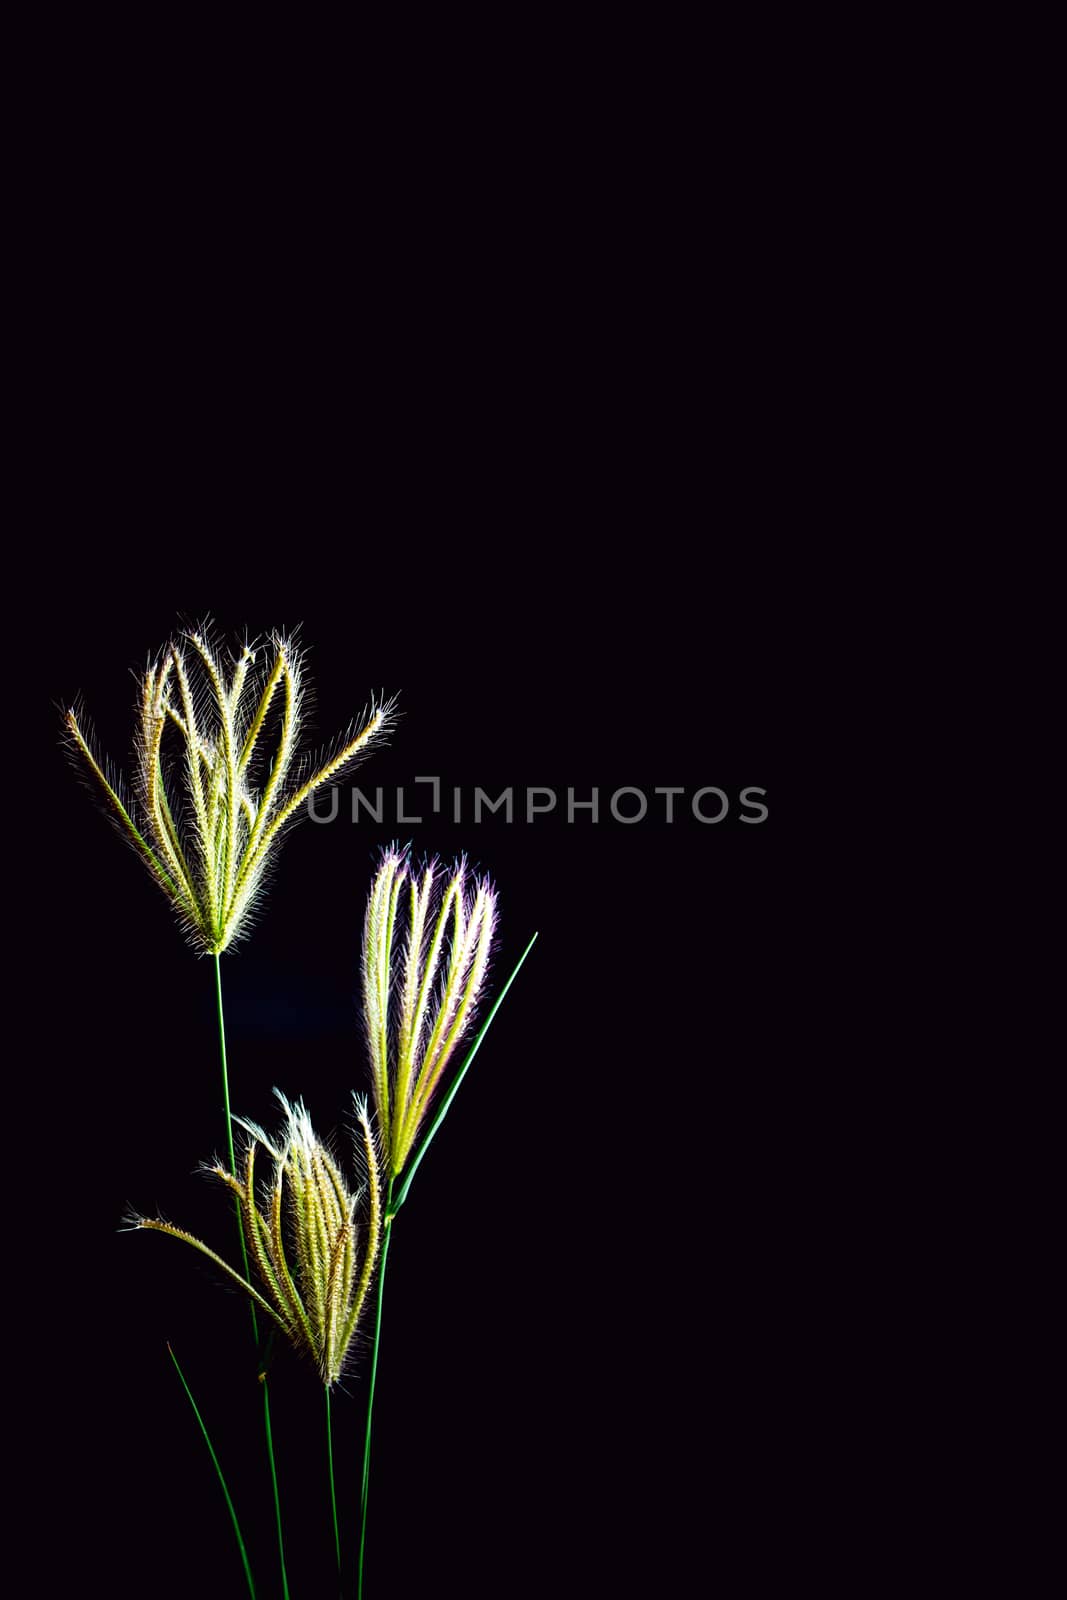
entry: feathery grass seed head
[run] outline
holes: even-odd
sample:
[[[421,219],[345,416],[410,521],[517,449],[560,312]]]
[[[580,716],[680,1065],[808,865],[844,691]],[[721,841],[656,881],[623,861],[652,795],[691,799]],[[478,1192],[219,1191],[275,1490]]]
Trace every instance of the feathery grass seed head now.
[[[451,1055],[470,1027],[485,980],[497,921],[497,892],[487,877],[472,877],[463,858],[446,870],[436,857],[416,872],[406,851],[384,849],[365,912],[362,966],[364,1014],[380,1133],[391,1177],[402,1172]]]
[[[71,752],[101,789],[116,824],[141,857],[175,909],[194,948],[217,955],[246,931],[276,845],[313,791],[352,766],[392,724],[395,701],[377,703],[318,760],[297,756],[305,696],[300,651],[291,636],[272,634],[269,650],[257,650],[247,643],[227,658],[204,629],[182,634],[148,664],[141,682],[133,796],[94,753],[92,736],[78,707],[67,710],[65,722]]]
[[[365,1101],[355,1099],[356,1190],[351,1190],[326,1144],[316,1134],[302,1101],[292,1104],[276,1089],[284,1117],[281,1134],[272,1140],[257,1124],[235,1117],[248,1136],[243,1175],[232,1174],[217,1162],[205,1169],[231,1189],[237,1199],[247,1251],[262,1286],[258,1290],[197,1237],[159,1218],[131,1217],[130,1226],[167,1233],[193,1245],[250,1295],[299,1351],[310,1356],[327,1387],[341,1378],[371,1284],[378,1256],[382,1227],[380,1165],[376,1141]],[[268,1159],[257,1169],[257,1154],[262,1150]]]

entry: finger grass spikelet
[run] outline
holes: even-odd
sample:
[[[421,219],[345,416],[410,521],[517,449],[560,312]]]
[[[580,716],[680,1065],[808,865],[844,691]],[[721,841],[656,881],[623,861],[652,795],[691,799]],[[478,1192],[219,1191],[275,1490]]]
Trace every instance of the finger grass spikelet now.
[[[390,1179],[402,1172],[454,1048],[470,1027],[486,976],[497,917],[497,892],[487,877],[472,878],[463,859],[446,870],[435,857],[416,873],[405,852],[392,848],[384,850],[365,913],[362,967],[364,1014],[380,1134]]]
[[[235,1193],[247,1251],[261,1283],[258,1289],[199,1238],[160,1218],[132,1217],[130,1226],[167,1233],[194,1246],[243,1289],[277,1325],[296,1350],[312,1358],[325,1385],[333,1386],[341,1377],[372,1282],[379,1251],[382,1221],[380,1167],[376,1143],[364,1100],[355,1100],[357,1188],[351,1192],[336,1160],[316,1133],[302,1101],[293,1105],[276,1089],[285,1119],[280,1138],[273,1140],[255,1123],[236,1117],[248,1136],[242,1177],[216,1163],[205,1168]],[[273,1171],[261,1178],[255,1162],[260,1149],[268,1155]]]
[[[391,724],[394,702],[376,703],[317,761],[297,755],[306,696],[299,650],[291,636],[272,634],[269,650],[257,650],[247,642],[229,659],[203,630],[183,633],[150,662],[141,681],[133,795],[92,748],[92,739],[76,707],[65,712],[65,724],[72,752],[102,789],[113,818],[174,907],[194,948],[217,956],[245,931],[274,848],[309,797],[322,785],[346,771]],[[277,735],[266,736],[268,721]]]

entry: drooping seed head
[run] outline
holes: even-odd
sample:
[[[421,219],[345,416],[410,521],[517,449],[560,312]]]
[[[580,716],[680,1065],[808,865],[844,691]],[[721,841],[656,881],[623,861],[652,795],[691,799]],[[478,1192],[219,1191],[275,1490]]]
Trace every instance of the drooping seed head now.
[[[248,1136],[242,1177],[215,1163],[206,1169],[231,1189],[237,1198],[247,1252],[262,1286],[258,1290],[197,1237],[163,1220],[136,1216],[130,1219],[134,1227],[164,1232],[193,1245],[250,1295],[299,1352],[311,1356],[325,1385],[334,1385],[344,1372],[377,1264],[382,1225],[380,1166],[377,1146],[364,1101],[355,1100],[357,1187],[352,1191],[327,1145],[316,1134],[302,1101],[293,1105],[276,1089],[284,1114],[282,1132],[273,1140],[256,1124],[236,1117]],[[271,1166],[261,1177],[256,1168],[257,1151],[264,1150]]]

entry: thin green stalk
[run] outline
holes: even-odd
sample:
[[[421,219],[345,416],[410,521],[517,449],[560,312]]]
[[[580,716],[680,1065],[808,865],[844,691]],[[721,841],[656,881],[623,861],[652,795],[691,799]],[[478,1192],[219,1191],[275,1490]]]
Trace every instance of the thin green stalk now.
[[[361,1522],[358,1576],[358,1598],[362,1600],[367,1514],[372,1416],[379,1354],[385,1272],[393,1218],[392,1203],[393,1180],[390,1179],[384,1213],[384,1232],[379,1265],[374,1338],[368,1390],[361,1498]]]
[[[217,1456],[203,1419],[173,1349],[168,1342],[167,1348],[181,1381],[205,1440],[223,1492],[238,1544],[250,1595],[255,1600],[255,1589],[247,1551],[231,1496]]]
[[[377,1304],[368,1395],[362,1482],[358,1597],[362,1600],[367,1513],[372,1416],[379,1352],[385,1272],[392,1225],[396,1213],[406,1198],[412,1179],[439,1127],[497,1012],[538,937],[535,931],[478,1032],[423,1142],[410,1165],[394,1202],[393,1188],[395,1179],[390,1177],[384,1214],[384,1234],[378,1270]]]
[[[228,1080],[227,1053],[222,993],[220,957],[217,952],[214,957],[216,984],[217,1016],[218,1024],[229,1171],[234,1174],[236,1170]],[[243,1228],[241,1224],[241,1205],[235,1196],[234,1202],[235,1212],[238,1222],[238,1233],[244,1276],[249,1279],[248,1258]],[[254,1337],[259,1348],[258,1325],[254,1304],[250,1304]]]
[[[267,1449],[271,1475],[279,1554],[284,1600],[289,1600],[290,1593],[288,1583],[284,1550],[278,1484],[273,1446],[269,1398],[266,1374],[262,1378],[264,1409],[264,1420]]]
[[[265,1435],[272,1487],[284,1600],[290,1600],[285,1559],[278,1483],[274,1453],[267,1377],[264,1372],[261,1376],[263,1392]],[[228,1154],[231,1173],[236,1170],[229,1094],[226,1041],[222,993],[220,957],[217,951],[214,957],[215,969],[217,1009]],[[234,1201],[238,1224],[238,1233],[245,1278],[249,1278],[249,1265],[239,1202]],[[259,1346],[258,1324],[254,1304],[250,1303],[254,1339],[258,1352]]]
[[[337,1564],[340,1576],[341,1562],[339,1528],[336,1496],[332,1439],[331,1396],[330,1388],[327,1384],[324,1388],[326,1409],[326,1429],[329,1471],[330,1494]]]

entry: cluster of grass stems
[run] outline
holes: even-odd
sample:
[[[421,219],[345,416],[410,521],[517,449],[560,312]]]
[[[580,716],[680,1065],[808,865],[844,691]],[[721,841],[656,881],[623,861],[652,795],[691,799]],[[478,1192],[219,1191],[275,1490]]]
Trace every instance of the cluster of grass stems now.
[[[472,880],[462,860],[445,872],[436,860],[415,869],[406,851],[384,850],[365,911],[361,978],[374,1107],[356,1098],[356,1186],[350,1189],[341,1167],[314,1131],[301,1101],[291,1105],[278,1091],[285,1122],[276,1138],[231,1112],[221,954],[248,929],[279,841],[316,789],[347,771],[392,724],[393,702],[376,704],[314,762],[298,755],[304,697],[301,653],[290,636],[274,634],[266,651],[246,643],[228,659],[203,627],[177,636],[145,669],[139,697],[135,781],[131,791],[95,750],[82,711],[71,707],[65,718],[70,750],[174,909],[192,946],[212,958],[228,1164],[207,1169],[232,1191],[241,1261],[240,1272],[193,1235],[162,1219],[133,1215],[132,1227],[169,1234],[197,1248],[247,1293],[256,1352],[268,1323],[316,1367],[324,1388],[331,1524],[340,1586],[343,1538],[336,1493],[331,1392],[346,1369],[357,1327],[367,1314],[373,1315],[358,1516],[358,1596],[363,1597],[374,1397],[379,1362],[386,1263],[396,1215],[501,1004],[538,936],[534,934],[474,1036],[472,1027],[485,983],[496,926],[496,891],[486,878]],[[252,1560],[210,1433],[173,1348],[167,1347],[218,1476],[251,1597],[256,1594]],[[264,1431],[282,1595],[290,1594],[268,1375],[260,1373]],[[240,1170],[234,1140],[235,1122],[247,1137]],[[471,1039],[457,1070],[458,1045]]]
[[[367,1532],[373,1411],[380,1350],[386,1266],[394,1221],[407,1197],[414,1177],[442,1123],[502,1003],[538,936],[534,933],[482,1023],[414,1155],[400,1176],[389,1175],[381,1208],[381,1246],[375,1262],[373,1252],[364,1259],[363,1288],[374,1278],[375,1286],[372,1337],[367,1385],[358,1530],[357,1595],[363,1600]],[[250,1595],[256,1594],[250,1558],[233,1501],[208,1430],[173,1349],[167,1347],[202,1432],[224,1496]],[[261,1375],[265,1440],[270,1472],[273,1517],[282,1590],[287,1600],[290,1592],[274,1446],[268,1380],[265,1373]],[[324,1383],[326,1443],[331,1517],[338,1577],[342,1569],[342,1539],[336,1492],[331,1391],[333,1383]],[[219,956],[214,958],[220,1055],[230,1169],[227,1178],[235,1171],[232,1122],[230,1111],[225,1028]],[[184,1238],[211,1256],[222,1270],[234,1276],[225,1263],[180,1229],[156,1219],[136,1217],[135,1225]],[[244,1195],[235,1196],[244,1269],[248,1280],[248,1254],[242,1204],[247,1212],[248,1183]],[[253,1340],[259,1349],[260,1335],[254,1292],[250,1306]],[[356,1326],[354,1316],[348,1339]],[[260,1307],[270,1315],[270,1305]]]

